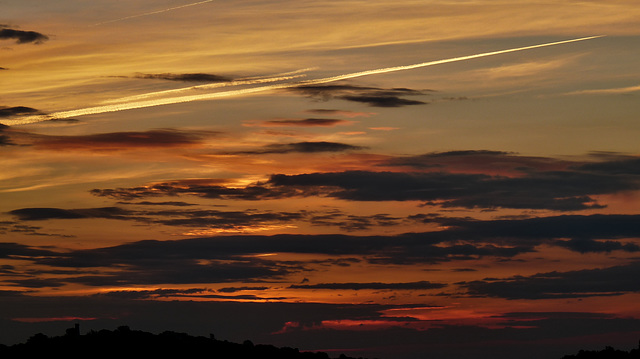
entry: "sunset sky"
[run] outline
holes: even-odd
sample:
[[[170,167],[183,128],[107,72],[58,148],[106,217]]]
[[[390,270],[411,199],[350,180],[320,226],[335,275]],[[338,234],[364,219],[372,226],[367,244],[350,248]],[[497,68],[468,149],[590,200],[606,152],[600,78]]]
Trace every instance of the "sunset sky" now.
[[[79,322],[82,331],[129,327],[158,333],[167,330],[316,351],[384,359],[451,358],[557,358],[583,349],[636,348],[640,334],[640,11],[637,0],[585,1],[496,0],[246,1],[209,0],[60,1],[12,0],[0,1],[0,344],[15,344],[39,332],[55,336]]]

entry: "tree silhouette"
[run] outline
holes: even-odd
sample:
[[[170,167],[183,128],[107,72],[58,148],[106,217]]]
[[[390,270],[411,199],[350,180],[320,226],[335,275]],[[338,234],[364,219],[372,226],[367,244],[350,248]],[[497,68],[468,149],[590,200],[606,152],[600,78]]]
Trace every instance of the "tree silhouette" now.
[[[328,354],[321,352],[302,352],[298,349],[289,347],[279,348],[271,345],[255,344],[251,340],[246,340],[241,344],[226,341],[216,340],[212,334],[208,337],[196,336],[169,331],[156,334],[131,329],[127,326],[121,326],[112,331],[107,330],[91,331],[84,335],[80,334],[78,325],[73,328],[69,328],[63,336],[49,337],[41,333],[36,334],[29,338],[26,343],[17,344],[10,346],[0,345],[0,358],[53,357],[60,355],[66,358],[117,357],[136,358],[185,358],[196,357],[220,359],[234,358],[245,359],[329,359]],[[342,355],[340,359],[354,359]]]

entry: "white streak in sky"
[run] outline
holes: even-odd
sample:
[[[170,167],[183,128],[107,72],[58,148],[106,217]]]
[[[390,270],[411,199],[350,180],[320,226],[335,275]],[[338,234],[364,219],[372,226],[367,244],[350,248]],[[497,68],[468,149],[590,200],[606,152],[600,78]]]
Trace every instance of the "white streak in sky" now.
[[[274,82],[288,80],[306,76],[304,75],[292,75],[288,76],[274,77],[258,79],[236,80],[224,82],[186,87],[182,88],[159,91],[136,95],[115,99],[104,101],[105,104],[121,103],[135,101],[153,97],[158,97],[170,94],[176,94],[193,90],[204,90],[225,87],[233,86],[257,84]]]
[[[416,64],[384,68],[364,71],[305,81],[276,84],[245,89],[224,91],[212,93],[173,97],[160,99],[128,102],[53,113],[48,115],[29,116],[14,120],[9,120],[11,125],[29,124],[54,119],[63,119],[80,116],[143,108],[163,105],[183,103],[202,100],[210,100],[218,98],[252,94],[280,89],[328,83],[365,76],[401,71],[447,63],[455,62],[490,56],[538,48],[575,42],[598,38],[605,35],[601,35],[528,46],[464,56],[426,62]]]
[[[215,0],[207,0],[183,5],[165,9],[150,12],[134,15],[98,23],[92,26],[97,26],[110,23],[141,17],[151,15],[162,13],[183,8],[202,4],[212,2]]]

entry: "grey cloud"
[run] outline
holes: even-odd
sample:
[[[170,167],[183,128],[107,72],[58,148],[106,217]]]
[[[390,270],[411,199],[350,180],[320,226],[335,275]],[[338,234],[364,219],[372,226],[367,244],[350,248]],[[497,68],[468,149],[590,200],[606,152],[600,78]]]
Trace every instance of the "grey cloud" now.
[[[414,105],[427,104],[421,101],[404,99],[397,96],[381,95],[346,95],[344,96],[340,96],[339,98],[344,100],[356,102],[365,103],[371,106],[380,107],[398,107],[410,105]]]
[[[30,107],[22,106],[15,106],[13,107],[0,107],[0,118],[12,117],[21,116],[28,116],[40,114],[42,113],[38,110]]]
[[[440,283],[434,283],[427,281],[420,281],[416,282],[392,283],[368,282],[370,283],[322,283],[310,285],[292,285],[288,288],[297,289],[317,289],[340,290],[420,290],[437,289],[446,287],[446,284]]]
[[[243,287],[227,287],[218,289],[217,292],[226,293],[234,293],[240,291],[244,291],[248,290],[255,291],[261,291],[269,289],[271,287],[266,287],[262,286],[258,287],[249,287],[245,286]]]
[[[8,213],[23,221],[65,220],[99,218],[136,221],[144,223],[153,223],[171,226],[231,229],[242,227],[258,226],[308,220],[311,225],[337,227],[350,231],[367,229],[376,226],[390,226],[399,225],[406,222],[405,218],[394,217],[384,214],[377,214],[366,216],[351,215],[338,211],[323,212],[319,211],[275,212],[250,209],[242,211],[230,211],[203,209],[170,209],[148,210],[131,210],[118,207],[104,207],[100,208],[65,209],[57,208],[25,208],[13,210]],[[15,222],[8,222],[4,225],[0,224],[0,231],[9,232],[21,232],[34,235],[57,235],[40,233],[40,227],[28,226]],[[188,207],[197,205],[180,202],[146,202],[118,202],[122,205],[128,205],[162,207]],[[406,219],[413,222],[416,220]]]
[[[640,262],[636,261],[625,265],[611,267],[563,272],[555,272],[541,273],[527,277],[518,276],[502,279],[486,279],[481,281],[463,282],[458,284],[467,289],[470,295],[497,297],[512,299],[537,299],[570,298],[597,296],[609,296],[640,292],[640,283],[637,279],[637,275],[640,271]]]
[[[319,100],[327,101],[333,98],[337,98],[349,101],[364,103],[377,107],[397,107],[409,105],[426,104],[426,102],[401,98],[400,96],[411,96],[426,95],[421,91],[404,88],[393,88],[389,89],[342,84],[335,85],[314,85],[298,86],[289,90],[294,91]]]
[[[71,210],[56,208],[24,208],[11,211],[8,213],[16,216],[19,220],[26,221],[46,220],[55,219],[69,219],[92,218],[128,219],[132,212],[116,207],[104,207],[102,208],[70,209]]]
[[[196,204],[179,201],[172,201],[158,202],[143,201],[139,202],[118,202],[119,204],[128,205],[149,206],[176,206],[181,207],[196,206]]]
[[[146,79],[155,79],[175,81],[192,82],[228,82],[232,80],[232,79],[225,76],[203,73],[195,73],[175,74],[171,73],[149,74],[140,73],[135,75],[135,78]]]
[[[307,118],[305,119],[286,119],[270,120],[262,122],[262,126],[289,126],[312,127],[328,127],[335,126],[341,124],[346,124],[350,122],[348,121],[335,119],[321,118]]]
[[[38,146],[48,149],[59,150],[125,150],[133,148],[157,148],[194,146],[201,143],[205,138],[217,135],[219,133],[207,131],[185,131],[173,129],[156,129],[154,130],[135,132],[124,132],[104,133],[73,136],[50,136],[38,135],[34,136],[34,143]]]
[[[610,194],[640,189],[640,176],[636,175],[640,161],[635,160],[599,162],[595,164],[561,161],[550,158],[521,156],[495,151],[456,151],[393,159],[384,164],[388,166],[408,166],[420,170],[436,168],[440,171],[423,172],[419,171],[398,172],[351,171],[327,173],[312,173],[292,175],[274,174],[265,182],[257,182],[244,188],[229,188],[222,183],[190,185],[180,180],[142,187],[110,189],[96,189],[91,192],[95,195],[123,199],[154,197],[165,195],[192,195],[208,198],[218,198],[242,200],[253,200],[316,196],[322,196],[354,201],[421,201],[446,208],[453,207],[494,209],[498,208],[541,209],[560,211],[572,211],[604,207],[595,200],[595,195]],[[249,153],[284,153],[288,151],[308,152],[345,150],[356,148],[346,144],[306,142],[294,144],[276,145]],[[482,169],[492,173],[509,172],[509,176],[498,174],[483,174]]]
[[[331,152],[341,152],[353,150],[361,150],[363,147],[340,143],[332,142],[320,141],[318,142],[303,142],[283,144],[274,144],[268,145],[259,150],[255,150],[232,152],[235,154],[275,154],[298,153],[308,153]]]
[[[27,31],[12,29],[5,25],[0,25],[0,40],[4,39],[7,40],[16,40],[16,43],[20,44],[29,43],[40,44],[49,39],[46,35],[33,31]]]

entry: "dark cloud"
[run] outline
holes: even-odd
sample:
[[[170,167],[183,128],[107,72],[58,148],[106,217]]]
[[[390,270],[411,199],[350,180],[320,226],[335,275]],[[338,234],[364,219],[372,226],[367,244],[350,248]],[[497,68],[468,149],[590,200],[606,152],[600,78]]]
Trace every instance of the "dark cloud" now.
[[[371,106],[380,107],[397,107],[413,105],[427,104],[421,101],[404,99],[396,96],[382,95],[347,95],[345,96],[340,96],[339,98],[344,100],[356,102],[365,103]]]
[[[34,144],[39,147],[58,150],[125,150],[133,148],[153,148],[180,147],[193,146],[202,143],[205,138],[217,135],[215,132],[203,131],[186,131],[171,129],[159,129],[140,132],[119,132],[72,136],[56,136],[34,135]]]
[[[52,255],[57,256],[56,252],[44,249],[36,248],[21,244],[15,243],[0,242],[0,258],[8,259],[9,258],[32,257],[48,256]]]
[[[375,172],[363,171],[349,171],[336,173],[318,173],[295,175],[273,175],[268,182],[271,188],[279,189],[288,188],[289,192],[300,196],[320,194],[345,200],[360,201],[402,201],[413,200],[430,202],[439,201],[442,207],[544,209],[567,211],[601,207],[589,195],[612,193],[640,188],[640,182],[635,178],[613,176],[597,174],[569,172],[553,172],[535,173],[522,177],[511,177],[491,176],[480,174],[466,174],[435,172],[423,173]]]
[[[224,154],[233,154],[237,155],[242,154],[252,155],[269,154],[305,153],[337,152],[340,152],[363,149],[365,147],[356,146],[342,143],[321,141],[315,142],[307,142],[302,142],[282,144],[272,144],[264,146],[260,149],[252,150],[229,152],[225,152]]]
[[[561,246],[580,253],[598,253],[615,251],[620,250],[630,252],[636,252],[640,251],[640,246],[633,243],[621,243],[617,241],[597,241],[592,239],[574,238],[567,241],[556,241],[555,245]]]
[[[281,127],[288,126],[311,127],[329,127],[352,123],[349,121],[335,119],[319,118],[307,118],[305,119],[281,119],[264,121],[260,123],[260,126],[267,127]]]
[[[427,281],[420,281],[416,282],[390,283],[371,282],[367,283],[324,283],[309,285],[292,285],[288,288],[299,289],[316,289],[339,290],[420,290],[437,289],[446,287],[448,285],[441,283],[434,283]]]
[[[155,79],[175,81],[192,82],[228,82],[233,80],[225,76],[216,75],[212,74],[200,73],[195,73],[175,74],[171,73],[151,74],[146,74],[140,73],[135,75],[135,78],[146,79]]]
[[[172,297],[187,296],[209,292],[209,290],[205,288],[192,288],[188,289],[167,289],[145,290],[111,291],[95,294],[96,297],[112,297],[122,299],[152,299]]]
[[[72,236],[60,234],[43,232],[41,227],[22,224],[18,222],[7,221],[3,222],[0,222],[0,234],[4,234],[11,233],[34,236],[64,237],[72,237]]]
[[[237,152],[244,154],[274,154],[297,153],[308,153],[331,152],[339,152],[364,149],[363,147],[340,143],[321,141],[319,142],[302,142],[283,144],[274,144],[268,145],[259,150]]]
[[[365,216],[352,215],[346,214],[340,211],[331,211],[324,213],[312,213],[308,221],[313,225],[318,226],[336,226],[344,230],[349,231],[361,230],[370,228],[374,226],[395,226],[405,223],[405,218],[393,217],[387,214],[380,214]]]
[[[12,29],[5,25],[0,25],[0,40],[16,40],[16,43],[20,44],[29,43],[40,44],[49,39],[46,35],[33,31],[27,31]]]
[[[640,175],[640,157],[628,157],[620,159],[614,157],[608,161],[584,164],[576,167],[576,170],[607,174],[612,175]]]
[[[346,110],[332,109],[312,109],[304,111],[310,113],[326,115],[341,116],[350,118],[359,117],[369,117],[375,113],[363,112],[359,112]]]
[[[70,209],[50,208],[26,208],[10,211],[9,214],[16,216],[19,220],[26,221],[46,220],[55,219],[69,219],[94,218],[129,219],[133,212],[117,207],[104,207],[102,208]]]
[[[569,248],[580,248],[579,241],[598,239],[613,239],[636,238],[640,237],[640,215],[604,215],[596,214],[587,216],[579,215],[569,215],[507,220],[491,220],[483,221],[466,219],[444,218],[435,221],[452,227],[446,232],[454,233],[458,236],[471,239],[478,238],[502,238],[506,239],[513,238],[521,241],[525,240],[558,239],[562,238],[573,239],[578,242],[563,242],[557,244]],[[599,248],[605,252],[608,245]],[[582,246],[588,246],[589,242],[585,242]]]
[[[256,286],[250,287],[245,286],[243,287],[228,287],[222,288],[217,290],[217,292],[226,293],[234,293],[240,291],[244,291],[248,290],[255,291],[261,291],[266,290],[271,288],[269,287],[263,287],[265,286],[255,287]]]
[[[426,104],[426,102],[401,98],[400,96],[411,96],[426,95],[421,91],[404,88],[393,88],[389,89],[341,84],[335,85],[308,85],[295,87],[289,90],[297,92],[312,98],[327,101],[333,98],[337,98],[349,101],[365,103],[371,106],[380,107],[398,107],[410,105]]]
[[[0,118],[12,117],[21,116],[28,116],[42,114],[39,110],[33,108],[22,106],[17,106],[13,107],[0,107]]]
[[[183,207],[192,206],[196,206],[196,204],[189,203],[180,201],[172,201],[158,202],[143,201],[139,202],[118,202],[119,204],[128,205],[152,206],[174,206]]]
[[[640,271],[640,262],[635,261],[629,264],[611,267],[563,272],[555,272],[541,273],[527,277],[518,276],[502,279],[486,279],[481,281],[463,282],[459,284],[467,289],[470,295],[497,297],[512,299],[535,299],[568,298],[617,295],[640,292],[640,283],[637,279],[637,275]]]
[[[65,285],[64,281],[56,279],[31,278],[30,278],[25,279],[20,279],[6,280],[5,283],[10,284],[16,285],[21,287],[34,288],[54,288],[61,287]]]
[[[393,159],[386,162],[384,166],[395,166],[412,167],[413,171],[353,171],[288,175],[279,174],[271,175],[267,181],[254,183],[244,188],[227,187],[222,183],[207,185],[203,182],[193,186],[180,180],[142,187],[96,190],[91,191],[96,195],[124,199],[151,197],[167,195],[193,195],[208,198],[218,198],[244,200],[254,200],[317,196],[330,197],[352,201],[421,201],[428,205],[435,205],[445,208],[457,207],[491,209],[504,208],[527,209],[544,209],[558,211],[571,211],[604,208],[595,200],[597,195],[620,193],[640,189],[640,162],[636,158],[592,163],[560,161],[550,158],[521,156],[495,151],[456,151]],[[238,153],[265,154],[270,153],[340,151],[359,149],[355,146],[330,142],[301,142],[301,143],[269,145],[259,150]]]
[[[9,136],[3,134],[4,130],[9,128],[8,126],[1,124],[0,125],[0,146],[6,146],[15,145]]]

